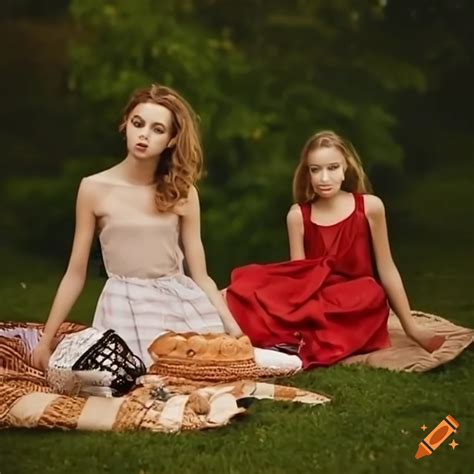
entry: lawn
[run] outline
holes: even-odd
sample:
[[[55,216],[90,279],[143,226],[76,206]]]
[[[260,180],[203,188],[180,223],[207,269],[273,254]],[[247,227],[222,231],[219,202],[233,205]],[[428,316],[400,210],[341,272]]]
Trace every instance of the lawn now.
[[[213,431],[172,435],[141,433],[101,433],[13,430],[0,431],[0,474],[27,473],[176,473],[269,473],[273,474],[306,473],[470,473],[474,472],[474,384],[473,380],[474,352],[470,348],[457,360],[429,373],[418,375],[359,367],[332,367],[298,375],[283,382],[330,394],[335,399],[327,406],[311,407],[265,401],[255,402],[246,416],[221,429]],[[432,244],[399,242],[394,245],[394,252],[414,308],[440,314],[459,324],[474,327],[472,248],[467,244],[456,245],[434,238]],[[5,270],[0,277],[0,313],[2,319],[44,321],[63,269],[55,263],[8,254],[4,251],[1,255]],[[416,461],[414,457],[418,444],[424,436],[420,428],[424,423],[430,430],[449,413],[461,424],[455,438],[459,445],[454,451],[446,442],[431,456]],[[104,279],[92,275],[70,319],[89,323]]]

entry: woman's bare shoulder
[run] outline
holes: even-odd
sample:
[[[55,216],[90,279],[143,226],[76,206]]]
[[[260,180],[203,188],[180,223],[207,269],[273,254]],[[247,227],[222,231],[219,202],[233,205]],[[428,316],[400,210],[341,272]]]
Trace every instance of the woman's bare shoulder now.
[[[368,217],[375,218],[379,217],[384,215],[385,211],[384,205],[382,200],[378,196],[370,194],[363,194],[364,202],[365,213]]]
[[[290,208],[287,214],[287,219],[288,223],[293,223],[297,224],[302,222],[303,217],[300,205],[296,203],[290,207]]]
[[[95,208],[99,201],[99,199],[111,185],[117,184],[114,180],[114,174],[110,171],[114,169],[112,168],[90,175],[83,177],[81,180],[78,192],[78,199],[82,202],[87,201]]]
[[[83,182],[91,185],[96,184],[119,184],[119,180],[117,176],[116,170],[117,166],[115,166],[104,170],[87,176],[82,179]]]
[[[193,208],[194,209],[199,208],[200,204],[199,203],[199,196],[198,191],[195,185],[191,185],[189,189],[187,197],[181,199],[177,202],[173,208],[173,212],[180,216],[184,216],[191,212]]]

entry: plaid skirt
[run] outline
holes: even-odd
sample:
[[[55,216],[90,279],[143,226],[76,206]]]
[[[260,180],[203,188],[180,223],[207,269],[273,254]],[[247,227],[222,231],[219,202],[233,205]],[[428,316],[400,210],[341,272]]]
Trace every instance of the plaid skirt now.
[[[182,274],[152,279],[145,279],[132,277],[112,276],[108,279],[99,298],[92,326],[100,330],[114,329],[126,342],[132,351],[142,359],[147,367],[153,362],[147,350],[152,341],[164,331],[208,333],[223,333],[224,329],[220,316],[203,290],[190,278]]]

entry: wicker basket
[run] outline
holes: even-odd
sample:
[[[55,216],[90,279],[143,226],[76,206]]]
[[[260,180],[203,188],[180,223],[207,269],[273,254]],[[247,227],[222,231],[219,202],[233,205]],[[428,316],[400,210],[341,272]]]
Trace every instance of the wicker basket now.
[[[72,371],[85,371],[96,370],[110,373],[113,375],[111,384],[110,386],[114,396],[119,396],[128,392],[133,386],[137,378],[146,372],[145,366],[141,359],[132,352],[122,338],[112,330],[107,330],[103,335],[101,339],[92,346],[83,354],[79,357],[72,367]]]

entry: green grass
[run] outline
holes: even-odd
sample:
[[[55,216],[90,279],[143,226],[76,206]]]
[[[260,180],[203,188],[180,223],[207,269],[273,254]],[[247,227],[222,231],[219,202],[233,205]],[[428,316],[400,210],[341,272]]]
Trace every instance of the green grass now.
[[[254,403],[246,416],[221,429],[205,432],[168,435],[147,432],[122,434],[28,430],[7,430],[0,432],[0,474],[25,473],[182,473],[265,473],[278,474],[323,472],[332,473],[474,473],[474,385],[473,381],[474,353],[470,348],[452,363],[425,374],[394,373],[363,367],[334,367],[301,374],[284,382],[329,394],[335,398],[330,405],[314,407],[264,401]],[[394,245],[394,252],[414,308],[440,314],[459,324],[474,327],[472,247],[434,240],[431,244],[401,242]],[[3,319],[44,321],[63,270],[52,262],[4,254],[0,255],[5,268],[0,278],[0,313]],[[413,456],[423,433],[420,428],[425,423],[431,430],[447,413],[452,415],[462,424],[455,438],[459,445],[454,452],[445,442],[432,456],[416,461]],[[90,323],[103,280],[93,275],[69,319]]]

